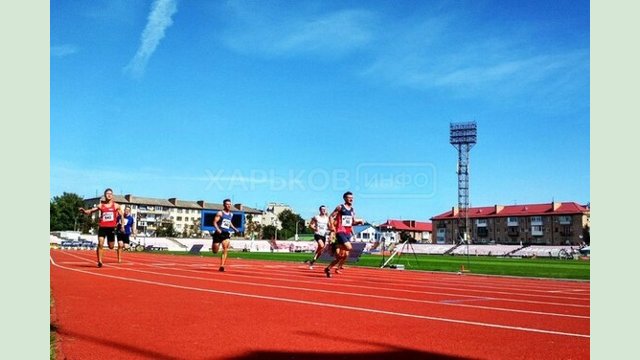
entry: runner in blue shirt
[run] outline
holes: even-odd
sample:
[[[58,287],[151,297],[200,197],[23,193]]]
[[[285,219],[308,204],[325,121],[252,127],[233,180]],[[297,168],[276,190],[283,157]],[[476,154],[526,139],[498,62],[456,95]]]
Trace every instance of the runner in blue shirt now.
[[[228,253],[228,249],[230,244],[230,239],[232,231],[239,232],[232,223],[233,215],[231,211],[231,200],[226,198],[223,202],[223,210],[217,213],[214,219],[214,226],[216,229],[213,235],[212,250],[214,254],[217,254],[221,243],[223,251],[221,257],[221,261],[219,269],[220,273],[225,271],[225,265]]]
[[[123,215],[118,214],[117,227],[117,238],[118,242],[117,255],[118,263],[121,263],[121,259],[122,253],[125,248],[129,249],[130,239],[130,235],[136,236],[137,232],[135,225],[135,221],[131,213],[131,207],[126,205]]]

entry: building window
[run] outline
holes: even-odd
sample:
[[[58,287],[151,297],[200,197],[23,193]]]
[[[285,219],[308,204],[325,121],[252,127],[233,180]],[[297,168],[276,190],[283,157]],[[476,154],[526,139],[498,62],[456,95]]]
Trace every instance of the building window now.
[[[540,225],[532,225],[531,231],[531,235],[534,236],[539,236],[543,235],[543,227]]]
[[[175,219],[178,221],[182,221],[182,218],[183,217],[179,216]]]
[[[560,216],[559,219],[559,223],[562,224],[571,224],[571,216]]]

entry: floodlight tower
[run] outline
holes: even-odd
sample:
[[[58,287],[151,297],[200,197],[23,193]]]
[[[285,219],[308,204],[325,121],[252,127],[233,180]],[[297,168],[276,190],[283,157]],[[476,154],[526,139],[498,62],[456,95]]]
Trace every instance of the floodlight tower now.
[[[457,170],[458,178],[458,214],[459,222],[464,230],[463,234],[458,234],[460,239],[464,239],[467,244],[469,243],[469,223],[468,219],[469,199],[469,153],[472,147],[476,144],[477,136],[477,126],[475,122],[468,122],[464,123],[450,123],[450,142],[458,151],[458,166]]]

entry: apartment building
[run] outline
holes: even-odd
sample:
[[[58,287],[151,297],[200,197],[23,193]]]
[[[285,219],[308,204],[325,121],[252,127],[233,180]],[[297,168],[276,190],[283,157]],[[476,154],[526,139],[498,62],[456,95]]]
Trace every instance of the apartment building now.
[[[283,211],[288,210],[293,212],[293,209],[288,205],[280,203],[272,203],[267,204],[265,211],[261,212],[260,216],[254,216],[253,221],[258,223],[263,226],[275,225],[279,231],[282,229],[282,225],[278,219],[278,217]]]
[[[483,244],[487,243],[510,244],[571,245],[580,245],[583,241],[583,230],[589,225],[590,207],[581,205],[574,202],[553,202],[544,204],[502,205],[470,208],[468,212],[470,238],[472,243]],[[431,218],[435,232],[435,242],[449,244],[459,242],[460,234],[464,233],[463,220],[466,216],[455,207],[451,210]]]
[[[176,198],[165,199],[141,197],[128,194],[126,195],[114,195],[114,201],[123,206],[130,206],[136,222],[136,227],[139,234],[145,233],[148,235],[152,234],[163,221],[171,221],[176,231],[179,233],[186,231],[190,233],[193,228],[199,228],[202,212],[204,210],[222,210],[224,205],[215,203],[208,203],[203,200],[193,201],[180,200]],[[233,208],[255,216],[264,213],[260,210],[254,209],[240,204],[235,204]],[[96,206],[101,202],[101,197],[84,199],[85,209]],[[98,214],[97,212],[93,214],[97,218]]]

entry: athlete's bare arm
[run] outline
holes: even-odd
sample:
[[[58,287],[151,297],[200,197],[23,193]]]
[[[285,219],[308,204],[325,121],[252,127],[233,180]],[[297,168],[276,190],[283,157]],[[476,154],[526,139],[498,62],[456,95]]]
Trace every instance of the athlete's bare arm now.
[[[216,230],[216,233],[221,233],[221,231],[218,226],[218,223],[222,216],[222,211],[218,211],[214,218],[214,224],[213,224]]]
[[[358,219],[357,220],[355,211],[354,209],[352,216],[353,214],[354,224],[355,225],[364,225],[366,221],[363,219]]]
[[[338,205],[335,210],[331,213],[329,221],[329,229],[333,232],[335,233],[336,232],[335,223],[337,215],[339,214],[341,209],[341,205]]]
[[[88,210],[85,209],[81,207],[79,209],[80,213],[81,212],[85,214],[85,215],[89,215],[93,213],[94,212],[99,210],[99,208],[95,207]]]
[[[310,220],[309,226],[314,232],[317,231],[317,220],[315,216]]]
[[[116,209],[117,209],[117,213],[122,217],[123,217],[124,213],[123,209],[121,208],[119,204],[118,204],[114,201],[113,203]]]

